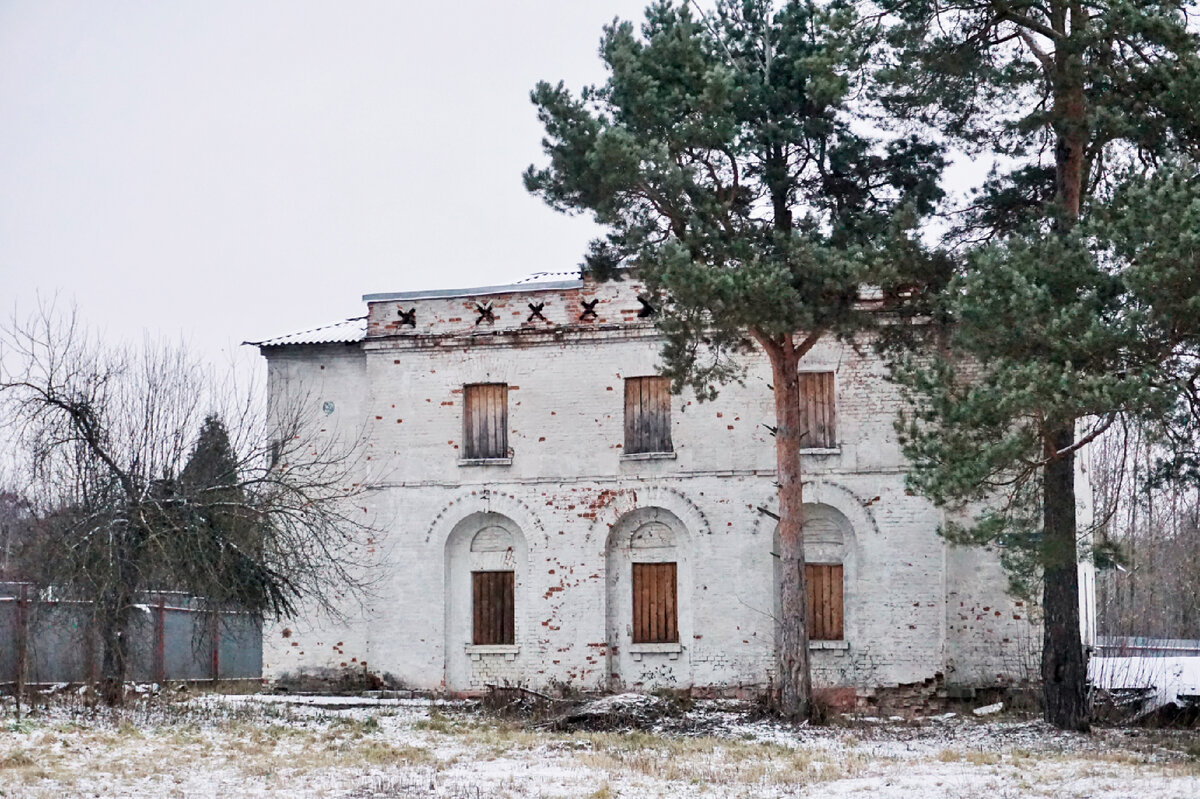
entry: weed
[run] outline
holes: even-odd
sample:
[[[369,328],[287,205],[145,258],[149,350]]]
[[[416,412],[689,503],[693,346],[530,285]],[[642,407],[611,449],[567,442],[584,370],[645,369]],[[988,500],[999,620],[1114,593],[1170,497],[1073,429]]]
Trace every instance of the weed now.
[[[452,732],[454,726],[451,720],[435,706],[430,706],[429,715],[427,719],[418,720],[413,727],[418,730],[423,730],[445,734]]]
[[[5,731],[23,734],[28,733],[36,729],[37,725],[26,717],[25,719],[13,720],[7,723],[4,728]]]
[[[356,753],[363,762],[373,765],[403,765],[407,766],[430,763],[435,761],[435,757],[429,750],[407,745],[395,745],[384,742],[377,742],[373,741],[360,747]]]
[[[695,707],[696,701],[689,689],[659,688],[653,692],[653,696],[663,701],[663,712],[668,715],[680,715],[690,711]]]
[[[964,759],[973,765],[993,765],[999,763],[1002,758],[998,753],[989,751],[979,750],[966,753]]]
[[[117,728],[117,732],[119,735],[124,737],[139,738],[143,737],[141,730],[135,724],[130,721],[122,721]]]
[[[0,758],[0,769],[22,768],[34,765],[35,761],[31,755],[23,749],[15,749]]]

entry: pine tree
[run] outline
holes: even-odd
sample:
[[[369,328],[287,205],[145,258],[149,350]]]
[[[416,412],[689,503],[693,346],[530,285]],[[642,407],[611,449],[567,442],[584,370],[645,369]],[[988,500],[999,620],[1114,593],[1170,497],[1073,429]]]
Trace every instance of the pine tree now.
[[[239,477],[238,461],[225,425],[217,415],[209,415],[205,419],[178,483],[180,519],[168,547],[172,550],[165,560],[173,574],[172,578],[185,589],[204,597],[212,607],[233,605],[256,610],[275,607],[283,597],[271,597],[272,585],[276,580],[262,559],[263,522],[248,501]]]
[[[186,464],[180,474],[180,482],[194,491],[227,489],[238,486],[238,467],[236,454],[230,442],[226,426],[216,414],[206,416]]]
[[[769,359],[773,376],[782,573],[779,663],[781,711],[793,719],[807,718],[811,705],[803,538],[799,361],[823,337],[853,338],[875,322],[859,300],[863,284],[882,283],[880,251],[890,239],[903,238],[899,222],[929,212],[941,195],[935,183],[942,164],[937,148],[912,139],[876,140],[855,132],[849,123],[845,100],[863,73],[868,49],[851,7],[836,3],[820,8],[804,2],[721,1],[712,17],[693,17],[686,3],[658,2],[649,7],[639,36],[627,21],[605,28],[600,50],[609,74],[606,84],[573,95],[562,86],[540,83],[532,94],[547,135],[543,142],[550,166],[526,172],[526,187],[561,212],[590,212],[609,232],[587,253],[584,268],[595,276],[620,276],[628,266],[656,297],[656,322],[665,339],[662,361],[676,391],[689,384],[701,400],[713,397],[722,382],[739,378],[746,352],[757,346]]]
[[[977,542],[1003,542],[1009,565],[1035,566],[1041,571],[1045,620],[1042,670],[1045,719],[1062,729],[1087,729],[1086,668],[1079,627],[1075,461],[1079,449],[1126,413],[1152,417],[1176,402],[1162,368],[1167,357],[1160,329],[1144,328],[1143,299],[1131,291],[1137,264],[1106,244],[1116,232],[1113,216],[1099,213],[1130,172],[1155,170],[1173,154],[1195,152],[1200,138],[1200,62],[1197,36],[1187,28],[1197,9],[1193,2],[972,0],[947,6],[909,0],[884,0],[880,5],[896,21],[889,33],[892,62],[882,75],[891,87],[885,103],[898,115],[923,122],[970,152],[991,152],[1013,166],[993,174],[968,210],[958,233],[969,246],[942,308],[953,324],[931,364],[909,359],[896,370],[921,409],[903,427],[915,484],[939,502],[1006,498],[971,527],[951,528],[952,535]]]

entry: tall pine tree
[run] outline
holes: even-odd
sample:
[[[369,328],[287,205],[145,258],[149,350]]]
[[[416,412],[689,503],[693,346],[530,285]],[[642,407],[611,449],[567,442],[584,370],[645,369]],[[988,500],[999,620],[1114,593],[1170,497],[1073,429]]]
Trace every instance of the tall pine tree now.
[[[1122,414],[1153,416],[1172,404],[1173,383],[1163,379],[1164,340],[1150,336],[1129,280],[1138,265],[1107,244],[1116,233],[1112,216],[1097,213],[1129,173],[1154,169],[1173,153],[1194,152],[1200,137],[1200,66],[1197,37],[1187,28],[1197,9],[1195,3],[1115,0],[971,0],[947,6],[916,0],[882,0],[891,20],[888,106],[899,115],[924,122],[969,152],[994,154],[1007,166],[981,187],[958,232],[969,245],[959,275],[944,297],[951,330],[930,364],[910,359],[896,371],[921,408],[904,426],[914,483],[939,502],[1002,497],[1008,501],[957,534],[967,540],[1005,542],[1010,562],[1025,559],[1041,569],[1045,618],[1042,669],[1045,719],[1062,729],[1087,729],[1086,670],[1079,625],[1075,460],[1079,449]]]
[[[539,84],[532,96],[547,134],[543,144],[550,165],[526,172],[526,187],[561,212],[589,212],[609,231],[588,253],[584,269],[605,277],[630,266],[658,297],[656,323],[666,339],[662,356],[676,391],[689,384],[702,400],[715,394],[720,383],[739,376],[745,352],[756,347],[770,359],[775,404],[780,550],[780,710],[793,720],[808,717],[811,706],[803,535],[799,361],[823,337],[852,338],[875,322],[859,301],[861,285],[882,282],[878,253],[898,228],[897,220],[929,212],[940,196],[936,182],[942,163],[936,148],[908,139],[875,140],[850,126],[845,101],[863,70],[868,50],[850,5],[727,0],[709,17],[693,17],[686,3],[658,2],[649,7],[639,35],[628,21],[606,27],[600,48],[609,80],[575,96],[561,85]]]

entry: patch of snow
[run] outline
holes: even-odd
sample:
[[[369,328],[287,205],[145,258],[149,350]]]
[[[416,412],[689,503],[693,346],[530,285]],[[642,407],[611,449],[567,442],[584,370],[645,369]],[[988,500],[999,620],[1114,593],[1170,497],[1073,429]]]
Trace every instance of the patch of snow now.
[[[279,336],[260,341],[243,343],[265,347],[305,344],[341,343],[351,343],[363,340],[366,336],[367,324],[367,316],[362,316],[339,321],[318,327]]]
[[[634,693],[624,693],[603,697],[587,704],[581,712],[596,714],[608,714],[646,708],[658,704],[659,700],[650,695]]]
[[[1088,677],[1092,687],[1111,692],[1136,691],[1144,694],[1141,712],[1148,713],[1172,703],[1181,705],[1181,697],[1200,695],[1200,657],[1133,657],[1093,657],[1088,664]]]
[[[32,763],[0,771],[4,779],[18,780],[14,795],[36,799],[94,796],[152,799],[168,796],[193,797],[253,796],[262,799],[380,798],[433,799],[558,799],[591,795],[641,799],[796,799],[800,797],[876,797],[880,799],[963,799],[980,796],[1014,799],[1045,796],[1099,799],[1200,796],[1200,776],[1177,750],[1155,749],[1147,731],[1099,729],[1092,736],[1060,732],[1039,721],[1001,721],[949,714],[896,723],[879,719],[863,725],[853,716],[834,726],[798,728],[758,715],[745,704],[700,701],[674,723],[694,723],[696,727],[650,735],[551,733],[522,730],[473,712],[473,703],[422,699],[364,702],[361,697],[200,695],[183,702],[142,701],[126,710],[98,713],[82,704],[50,703],[41,717],[19,727],[0,727],[0,758],[13,751]],[[660,700],[638,694],[597,699],[599,706],[617,714],[650,709]]]

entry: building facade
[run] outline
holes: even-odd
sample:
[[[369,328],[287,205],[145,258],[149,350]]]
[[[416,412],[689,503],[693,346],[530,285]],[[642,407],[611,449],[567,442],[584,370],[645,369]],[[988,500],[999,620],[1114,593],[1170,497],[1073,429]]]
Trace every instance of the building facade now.
[[[369,461],[373,518],[384,534],[372,544],[377,565],[365,607],[354,605],[350,621],[292,620],[265,630],[264,670],[270,676],[323,667],[367,668],[421,689],[470,692],[495,684],[592,689],[762,689],[773,682],[779,573],[776,556],[774,414],[766,357],[748,356],[745,382],[726,386],[715,401],[700,403],[688,392],[672,396],[657,373],[660,341],[636,283],[562,280],[478,289],[366,295],[366,317],[259,343],[269,365],[269,392],[311,401],[327,433],[362,438]],[[1041,632],[1027,606],[1005,594],[1006,578],[993,551],[950,546],[938,535],[943,513],[905,487],[904,461],[892,426],[901,400],[868,346],[856,349],[828,339],[806,354],[801,366],[810,439],[803,453],[814,679],[817,684],[869,688],[938,682],[974,686],[1006,684],[1036,676]]]

